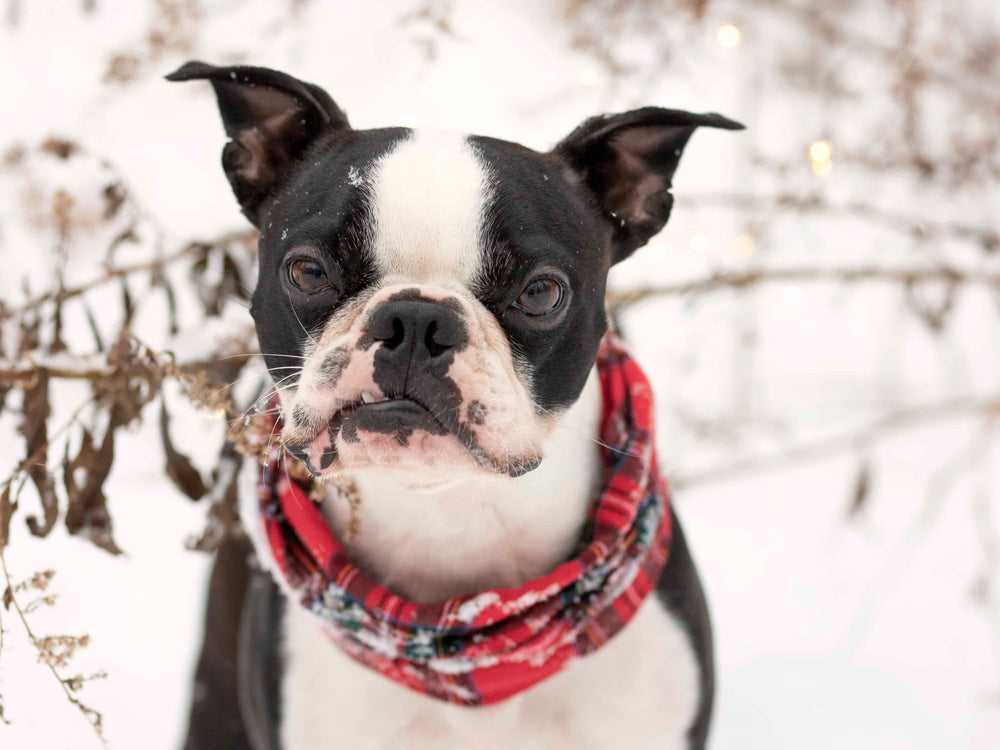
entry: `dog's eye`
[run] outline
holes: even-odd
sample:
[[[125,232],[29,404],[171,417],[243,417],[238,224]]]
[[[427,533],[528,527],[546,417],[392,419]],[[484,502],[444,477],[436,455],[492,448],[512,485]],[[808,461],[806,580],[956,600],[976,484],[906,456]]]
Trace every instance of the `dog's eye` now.
[[[553,278],[539,278],[528,284],[517,299],[515,306],[527,315],[538,316],[550,313],[558,308],[563,298],[563,286]]]
[[[309,294],[315,293],[324,290],[331,285],[324,267],[320,262],[306,258],[298,258],[289,263],[287,272],[290,283],[303,292]]]

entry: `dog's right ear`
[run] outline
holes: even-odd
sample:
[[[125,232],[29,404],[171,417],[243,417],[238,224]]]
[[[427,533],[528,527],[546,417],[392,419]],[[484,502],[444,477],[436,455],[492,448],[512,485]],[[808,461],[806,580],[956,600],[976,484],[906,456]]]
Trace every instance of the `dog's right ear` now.
[[[232,140],[223,148],[223,167],[243,212],[257,226],[260,206],[305,150],[320,137],[331,132],[351,130],[346,116],[324,90],[272,69],[246,66],[217,67],[192,60],[165,78],[170,81],[209,80],[213,86],[226,133]]]

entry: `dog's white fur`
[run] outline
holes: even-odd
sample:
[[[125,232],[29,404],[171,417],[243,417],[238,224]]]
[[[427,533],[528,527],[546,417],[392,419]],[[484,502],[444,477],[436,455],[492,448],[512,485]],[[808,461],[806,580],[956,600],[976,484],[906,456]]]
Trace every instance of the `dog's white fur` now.
[[[548,572],[572,555],[600,479],[597,436],[600,411],[599,383],[594,372],[577,404],[562,417],[545,447],[541,466],[518,479],[481,472],[436,477],[415,477],[399,472],[370,469],[353,475],[362,500],[357,512],[360,530],[355,539],[347,542],[351,511],[346,500],[333,494],[322,507],[339,539],[343,539],[351,558],[379,582],[406,598],[424,602],[495,588],[514,587]]]
[[[472,709],[454,706],[416,694],[357,664],[341,652],[293,599],[284,625],[286,666],[281,709],[283,746],[292,750],[459,748],[647,748],[682,750],[699,701],[699,670],[688,635],[658,602],[647,600],[632,622],[606,646],[543,683],[496,706]],[[545,573],[572,554],[601,476],[596,442],[601,405],[596,371],[575,405],[549,425],[541,467],[518,479],[479,472],[415,476],[386,468],[368,468],[353,477],[360,490],[359,534],[347,542],[350,510],[345,500],[331,493],[322,509],[354,560],[378,582],[411,599],[429,601],[495,587],[516,586]],[[376,256],[390,281],[469,286],[481,263],[479,227],[489,178],[464,140],[419,134],[401,144],[366,175],[376,203]],[[244,503],[244,521],[258,545],[264,543],[254,502]]]
[[[376,262],[386,279],[385,283],[434,283],[451,282],[467,289],[480,271],[482,256],[480,232],[483,206],[489,187],[489,179],[463,136],[441,131],[419,130],[398,145],[371,170],[371,183],[374,194],[375,237],[373,242]]]

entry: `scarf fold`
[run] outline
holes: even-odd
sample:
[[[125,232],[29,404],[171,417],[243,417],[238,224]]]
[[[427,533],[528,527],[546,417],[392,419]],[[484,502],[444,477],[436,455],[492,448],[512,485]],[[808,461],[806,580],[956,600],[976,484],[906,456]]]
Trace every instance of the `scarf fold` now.
[[[667,560],[671,535],[668,489],[657,468],[654,445],[652,393],[648,381],[614,334],[608,333],[602,341],[597,360],[603,400],[600,440],[605,476],[583,532],[578,555],[547,574],[515,588],[495,589],[430,603],[410,602],[376,583],[350,561],[311,496],[309,483],[283,463],[296,461],[276,450],[266,455],[260,488],[260,508],[270,551],[286,585],[317,618],[334,642],[355,660],[409,688],[448,702],[471,706],[494,704],[525,690],[563,669],[573,660],[597,650],[628,623],[654,587]]]

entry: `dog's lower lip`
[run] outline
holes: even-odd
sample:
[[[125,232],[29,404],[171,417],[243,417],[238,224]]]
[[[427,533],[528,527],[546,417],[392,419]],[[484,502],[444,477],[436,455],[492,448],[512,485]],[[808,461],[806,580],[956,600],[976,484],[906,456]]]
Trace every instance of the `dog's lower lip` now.
[[[418,403],[408,398],[393,398],[370,402],[366,402],[355,409],[362,409],[374,411],[387,411],[399,409],[425,412],[429,413],[427,409]]]
[[[335,417],[343,417],[361,410],[386,411],[394,409],[410,409],[430,413],[429,409],[413,399],[405,397],[389,397],[376,400],[364,397],[360,400],[346,404],[338,411]]]
[[[334,429],[350,417],[361,412],[375,413],[408,412],[415,415],[427,416],[445,432],[451,432],[432,411],[416,400],[405,397],[385,397],[380,400],[370,401],[363,399],[346,404],[335,414],[330,423]]]

